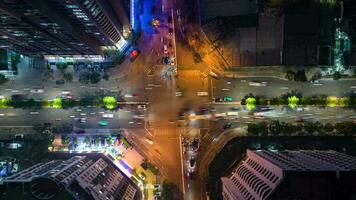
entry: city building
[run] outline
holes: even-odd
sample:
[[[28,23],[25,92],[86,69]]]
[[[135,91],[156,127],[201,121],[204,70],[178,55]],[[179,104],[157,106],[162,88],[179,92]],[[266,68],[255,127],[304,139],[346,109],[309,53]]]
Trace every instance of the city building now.
[[[97,158],[91,158],[87,156],[75,156],[65,160],[52,160],[45,163],[39,163],[18,173],[4,179],[3,183],[8,187],[20,185],[34,197],[38,199],[54,199],[60,192],[65,191],[71,195],[73,199],[80,199],[111,200],[115,199],[136,200],[141,199],[141,194],[139,188],[121,171],[109,160],[104,156]]]
[[[27,1],[21,0],[0,0],[0,48],[5,49],[9,49],[28,56],[42,57],[44,55],[102,55],[103,47],[115,47],[123,51],[128,45],[126,38],[130,36],[131,31],[130,18],[130,8],[131,2],[127,0],[116,1],[112,0],[51,0],[43,1],[31,0]]]
[[[258,151],[247,150],[246,158],[226,177],[221,177],[223,188],[222,196],[224,200],[257,200],[272,199],[276,200],[297,199],[309,200],[349,199],[356,186],[353,180],[355,179],[356,157],[333,151],[302,150],[298,151],[278,151],[256,150]]]

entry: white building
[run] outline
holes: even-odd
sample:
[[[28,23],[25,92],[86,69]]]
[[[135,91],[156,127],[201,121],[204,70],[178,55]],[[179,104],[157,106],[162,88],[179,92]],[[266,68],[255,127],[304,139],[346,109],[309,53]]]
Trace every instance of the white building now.
[[[338,191],[333,191],[333,187],[330,191],[324,191],[325,194],[319,194],[317,190],[321,190],[324,181],[326,188],[333,186],[335,180],[339,180],[342,173],[349,173],[353,175],[356,168],[356,158],[351,156],[334,151],[280,151],[265,151],[267,150],[255,151],[247,150],[247,158],[239,164],[231,173],[228,177],[222,177],[223,192],[222,195],[224,200],[260,200],[271,199],[271,197],[277,189],[288,181],[288,190],[295,190],[293,192],[281,189],[277,193],[288,197],[296,195],[297,191],[302,191],[316,195],[313,199],[326,199]],[[306,183],[315,183],[309,188],[303,186],[303,181]],[[272,199],[278,199],[275,195]],[[304,195],[301,192],[300,196]],[[314,184],[320,182],[321,184]],[[320,186],[319,189],[315,187]]]

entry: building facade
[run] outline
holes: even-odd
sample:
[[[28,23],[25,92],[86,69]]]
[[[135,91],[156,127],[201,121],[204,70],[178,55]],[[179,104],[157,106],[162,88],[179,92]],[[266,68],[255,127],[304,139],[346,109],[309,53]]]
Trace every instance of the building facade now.
[[[292,196],[298,191],[313,195],[313,199],[333,199],[332,196],[338,192],[332,188],[337,188],[335,183],[346,182],[346,178],[340,178],[346,173],[352,172],[350,177],[354,176],[353,172],[356,168],[356,158],[351,156],[333,151],[293,151],[273,152],[264,150],[260,151],[255,151],[247,150],[247,158],[235,168],[228,177],[222,177],[223,192],[222,195],[225,200],[245,200],[283,199],[287,199]],[[302,185],[308,185],[308,183],[316,184],[307,188]],[[329,191],[320,189],[322,188],[329,188]],[[283,198],[277,195],[280,194],[284,194]],[[300,198],[304,200],[309,198]],[[287,183],[288,187],[284,187]],[[348,189],[348,186],[343,187]]]
[[[141,199],[140,189],[123,173],[110,161],[106,157],[101,157],[97,159],[90,158],[86,156],[74,156],[67,160],[54,160],[44,163],[40,163],[33,166],[7,178],[2,182],[10,187],[13,184],[22,184],[26,185],[31,195],[38,199],[50,199],[55,197],[60,191],[65,190],[75,199],[115,200],[114,199],[136,200]]]
[[[0,0],[0,48],[13,50],[19,53],[30,56],[57,55],[98,55],[102,54],[102,46],[112,46],[120,48],[125,44],[125,31],[130,32],[130,4],[124,0],[119,1],[109,0],[48,0],[44,1],[36,0]]]

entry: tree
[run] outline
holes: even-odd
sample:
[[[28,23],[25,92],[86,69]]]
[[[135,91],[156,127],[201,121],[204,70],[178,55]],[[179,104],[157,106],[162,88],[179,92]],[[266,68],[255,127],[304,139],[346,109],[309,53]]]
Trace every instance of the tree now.
[[[63,72],[67,69],[68,66],[67,63],[56,63],[56,65],[57,69],[58,69]]]
[[[259,133],[259,125],[254,123],[250,123],[249,125],[248,123],[248,127],[247,130],[250,135],[257,136]]]
[[[342,77],[341,76],[340,72],[335,72],[333,75],[333,80],[338,80]]]
[[[293,81],[295,76],[295,72],[291,70],[288,70],[286,73],[286,79],[290,80],[288,81]]]
[[[89,72],[88,72],[84,71],[86,72],[81,72],[79,75],[79,82],[87,84],[89,83]]]
[[[314,81],[319,79],[323,76],[322,75],[320,71],[316,71],[318,72],[315,72],[311,78],[311,81]]]
[[[64,134],[68,134],[72,132],[73,130],[73,125],[69,123],[65,123],[58,125],[52,128],[52,132]]]
[[[109,75],[106,73],[105,73],[102,78],[105,80],[109,80]]]
[[[104,97],[102,101],[103,101],[103,105],[104,105],[106,109],[112,110],[116,108],[117,106],[117,101],[115,97],[111,96],[107,96],[105,97]]]
[[[283,129],[282,125],[280,124],[279,120],[275,120],[271,122],[269,126],[269,129],[272,135],[277,135],[281,133]]]
[[[70,82],[74,79],[73,78],[72,74],[68,73],[64,73],[63,75],[63,79],[64,79],[69,82]]]
[[[248,109],[249,110],[254,110],[256,107],[256,99],[252,97],[248,97],[246,100],[246,106]]]
[[[90,82],[91,84],[95,84],[99,82],[101,79],[101,77],[99,73],[97,72],[94,72],[90,73],[90,78],[89,76]]]
[[[343,121],[345,122],[340,122],[335,124],[335,128],[338,134],[340,134],[346,136],[352,136],[355,132],[356,134],[356,125],[349,121]]]
[[[100,138],[98,136],[95,140],[95,144],[98,145],[100,144]]]
[[[9,80],[4,76],[6,75],[0,74],[0,84],[3,84],[7,82]]]
[[[334,128],[333,124],[329,123],[326,123],[323,127],[323,131],[327,132],[331,132],[335,129]]]
[[[294,79],[295,81],[306,82],[307,80],[305,73],[305,70],[298,70],[295,75]]]
[[[106,139],[106,141],[107,145],[111,146],[113,142],[111,138],[110,137]]]
[[[162,188],[162,192],[161,194],[162,200],[171,200],[175,199],[174,196],[174,184],[165,180],[164,182],[163,180]]]
[[[90,138],[87,136],[86,136],[83,142],[87,145],[91,144],[90,143]]]
[[[288,106],[292,108],[298,107],[297,106],[299,103],[299,98],[295,96],[291,96],[287,98],[288,102]]]
[[[259,131],[262,137],[263,136],[268,136],[268,127],[267,123],[263,121],[263,123],[262,121],[259,125]]]
[[[62,138],[62,144],[66,144],[66,145],[70,143],[70,139],[67,135],[63,140]]]
[[[304,130],[310,135],[311,135],[318,130],[318,128],[316,124],[312,122],[307,122],[305,123],[304,124]]]
[[[78,138],[79,137],[74,137],[73,142],[73,144],[77,145],[79,141]]]

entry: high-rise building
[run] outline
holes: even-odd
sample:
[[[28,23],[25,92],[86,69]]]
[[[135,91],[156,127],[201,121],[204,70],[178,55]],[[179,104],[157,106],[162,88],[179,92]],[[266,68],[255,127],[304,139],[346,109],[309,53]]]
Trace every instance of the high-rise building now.
[[[259,200],[272,199],[276,200],[295,199],[325,200],[332,199],[348,199],[347,197],[356,186],[353,180],[355,177],[356,161],[355,157],[333,151],[288,151],[274,152],[265,150],[257,151],[247,150],[247,156],[231,173],[228,177],[221,177],[223,188],[222,196],[224,200]]]
[[[75,199],[113,200],[115,199],[136,200],[141,199],[141,194],[139,188],[122,172],[109,160],[105,157],[95,158],[90,158],[86,156],[74,156],[67,160],[54,160],[44,163],[40,163],[33,166],[7,178],[3,181],[9,188],[13,185],[20,184],[24,185],[25,189],[33,196],[38,199],[52,199],[63,190],[67,192]]]
[[[0,0],[0,48],[10,49],[29,56],[55,55],[97,55],[102,54],[102,46],[112,46],[121,47],[125,44],[124,29],[130,31],[130,2],[123,0],[45,0]]]

